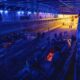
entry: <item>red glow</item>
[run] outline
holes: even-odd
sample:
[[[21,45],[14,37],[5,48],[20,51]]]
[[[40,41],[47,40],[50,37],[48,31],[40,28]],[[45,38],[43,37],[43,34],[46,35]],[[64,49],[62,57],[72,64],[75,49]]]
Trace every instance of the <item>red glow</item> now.
[[[78,16],[75,16],[75,18],[78,18]]]
[[[53,58],[54,54],[55,53],[50,52],[47,57],[47,60],[51,62]]]

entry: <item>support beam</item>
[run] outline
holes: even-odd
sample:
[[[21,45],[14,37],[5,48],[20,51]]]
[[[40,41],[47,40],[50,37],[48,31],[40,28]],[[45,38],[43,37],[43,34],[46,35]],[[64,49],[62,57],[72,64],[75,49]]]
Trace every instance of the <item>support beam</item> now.
[[[77,59],[76,62],[77,60],[77,64],[76,67],[77,65],[76,70],[77,76],[77,80],[80,80],[80,16],[79,14],[79,18],[77,30],[77,54],[76,55]]]

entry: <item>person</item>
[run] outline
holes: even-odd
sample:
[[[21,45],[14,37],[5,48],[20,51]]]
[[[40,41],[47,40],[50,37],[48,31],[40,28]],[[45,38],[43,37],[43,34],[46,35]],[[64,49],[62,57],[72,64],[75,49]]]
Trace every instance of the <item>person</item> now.
[[[53,43],[53,47],[55,50],[59,50],[59,45],[58,47],[59,42],[57,33],[54,34]]]
[[[39,31],[37,34],[37,39],[40,39],[41,37],[41,33]]]
[[[63,21],[63,25],[66,25],[64,23]]]
[[[63,36],[61,31],[59,34],[58,40],[60,41],[63,41]]]
[[[43,32],[42,35],[43,38],[45,36],[45,32]]]
[[[72,29],[72,25],[69,25],[69,29]]]
[[[69,37],[67,30],[66,32],[65,30],[64,35],[64,40],[67,40]]]
[[[73,45],[73,44],[76,40],[76,38],[73,34],[71,37],[71,45]]]
[[[56,41],[58,40],[57,32],[56,34],[55,32],[53,40]]]

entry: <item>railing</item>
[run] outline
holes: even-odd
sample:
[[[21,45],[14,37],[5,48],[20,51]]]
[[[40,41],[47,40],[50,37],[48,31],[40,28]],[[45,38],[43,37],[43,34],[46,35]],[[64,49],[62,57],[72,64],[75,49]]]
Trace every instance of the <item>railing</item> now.
[[[36,20],[38,19],[34,20],[31,20],[18,22],[1,22],[0,25],[0,35],[3,35],[8,34],[12,32],[18,32],[16,31],[20,32],[18,31],[28,30],[32,30],[33,32],[34,28],[36,29],[37,28],[41,28],[43,27],[39,26],[39,23],[43,25],[44,27],[44,23],[47,24],[49,24],[47,23],[55,20],[59,20],[63,18],[55,18],[51,19],[53,18],[47,18],[49,19],[44,19]],[[65,17],[65,19],[66,19],[66,18]],[[54,25],[54,27],[55,27],[55,26]]]
[[[23,79],[25,76],[28,76],[26,75],[27,73],[31,73],[31,71],[28,69],[30,67],[26,66],[23,69],[19,71],[19,73],[17,75],[18,78],[22,78]],[[48,52],[46,52],[48,49],[47,50],[44,48],[46,50],[44,54],[42,54],[42,51],[39,51],[35,53],[40,57],[40,61],[44,62],[44,60],[42,59],[44,55],[46,56],[46,54],[48,54]],[[55,71],[57,69],[54,63],[51,62],[48,62],[48,63],[51,63],[49,65],[51,66],[51,65],[53,65],[52,67],[49,68],[50,69],[51,73],[54,73],[55,74]],[[41,75],[44,76],[46,79],[50,77],[50,75],[46,75],[45,72],[42,71],[42,72],[40,71],[42,74]],[[61,53],[59,53],[59,58],[58,58],[56,63],[58,63]],[[47,46],[47,47],[50,47],[48,45],[45,44],[44,46],[46,47]],[[34,61],[32,59],[34,58],[34,56],[31,59],[33,61],[34,64]],[[66,46],[64,50],[66,50],[67,47]],[[63,51],[63,48],[60,50]],[[69,54],[67,54],[68,56]],[[67,62],[65,64],[67,64]],[[50,68],[52,68],[51,70]],[[65,56],[65,53],[64,53]],[[68,59],[67,60],[69,61]],[[46,62],[44,63],[45,64]],[[49,71],[49,70],[46,70]],[[63,61],[63,62],[65,62]],[[49,73],[49,72],[47,74]],[[46,46],[45,45],[46,45]],[[40,49],[40,48],[39,49]],[[56,55],[56,54],[55,54]],[[41,63],[41,62],[40,63]],[[53,64],[54,64],[54,65]],[[53,72],[52,72],[53,71]]]
[[[68,72],[70,64],[71,64],[72,58],[73,57],[75,57],[76,51],[75,53],[76,43],[72,46],[69,57],[67,59],[62,69],[62,71],[58,74],[58,78],[61,80],[65,80],[64,79]]]

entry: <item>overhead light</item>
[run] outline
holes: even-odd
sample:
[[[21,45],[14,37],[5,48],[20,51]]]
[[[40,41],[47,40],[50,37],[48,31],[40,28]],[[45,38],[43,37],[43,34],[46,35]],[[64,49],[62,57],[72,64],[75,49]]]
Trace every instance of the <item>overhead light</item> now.
[[[0,10],[0,13],[3,13],[3,10]]]
[[[44,13],[43,12],[39,12],[40,15]]]
[[[8,12],[8,10],[5,10],[4,13],[7,14]]]
[[[24,13],[24,11],[18,11],[17,14],[19,15],[23,15]]]
[[[32,14],[31,11],[28,11],[27,13],[28,15]]]
[[[34,14],[37,14],[37,12],[34,12]]]
[[[20,15],[20,11],[18,11],[17,14]]]

